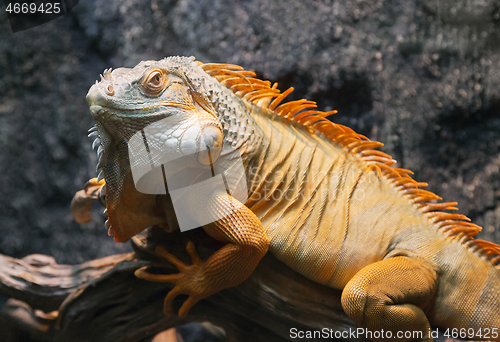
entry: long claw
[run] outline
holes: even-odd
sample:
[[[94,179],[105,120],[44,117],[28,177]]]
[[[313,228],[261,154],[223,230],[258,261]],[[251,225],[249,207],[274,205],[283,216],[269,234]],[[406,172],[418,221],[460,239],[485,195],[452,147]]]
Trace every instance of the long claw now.
[[[157,246],[155,250],[156,254],[169,262],[179,269],[179,274],[152,274],[147,272],[147,266],[140,268],[135,271],[135,275],[139,278],[150,281],[174,283],[175,285],[174,289],[170,290],[165,298],[163,311],[166,316],[170,316],[175,315],[172,306],[173,301],[179,294],[186,294],[188,297],[179,310],[178,315],[182,318],[186,317],[191,308],[199,301],[207,296],[204,293],[203,285],[199,282],[204,279],[199,278],[199,272],[203,269],[205,262],[199,256],[196,251],[194,243],[190,241],[187,245],[186,249],[192,260],[192,265],[185,264],[170,253],[162,246]]]
[[[199,299],[193,296],[189,296],[188,298],[181,307],[178,312],[178,316],[181,318],[185,318],[190,310],[199,300]]]
[[[178,282],[182,279],[182,275],[180,274],[172,274],[168,275],[158,275],[158,281],[170,283],[174,284],[178,284]]]
[[[150,274],[146,272],[147,266],[145,266],[138,269],[134,272],[134,274],[135,276],[141,279],[148,279]]]
[[[181,272],[185,270],[187,266],[181,261],[167,251],[166,250],[163,246],[157,246],[155,252],[159,255],[171,263],[178,268],[179,271]]]
[[[172,316],[174,313],[172,306],[172,303],[175,298],[176,297],[182,293],[179,287],[177,286],[170,290],[165,298],[164,303],[163,311],[166,316]]]
[[[186,249],[190,256],[192,261],[192,264],[200,265],[204,262],[203,261],[199,256],[196,251],[196,249],[194,243],[191,241],[189,241],[186,247]]]
[[[175,284],[177,284],[180,279],[181,279],[181,275],[179,274],[167,274],[169,275],[161,274],[153,274],[146,272],[147,266],[145,266],[135,271],[135,276],[141,279],[148,280],[148,281],[165,282]]]

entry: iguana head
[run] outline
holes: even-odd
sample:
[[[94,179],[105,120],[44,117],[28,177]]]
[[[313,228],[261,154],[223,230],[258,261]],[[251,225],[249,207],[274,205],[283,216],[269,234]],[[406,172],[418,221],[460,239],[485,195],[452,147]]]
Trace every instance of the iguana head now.
[[[217,85],[191,58],[172,57],[157,61],[144,61],[132,69],[124,68],[105,70],[100,81],[91,87],[86,98],[93,118],[96,122],[94,146],[98,145],[99,162],[97,168],[106,181],[106,195],[109,233],[114,235],[116,241],[124,242],[147,227],[165,221],[165,214],[157,201],[158,187],[144,192],[138,191],[136,186],[143,176],[167,155],[169,160],[184,157],[191,157],[192,161],[207,165],[217,159],[223,144],[224,120],[220,118],[220,112],[210,99]],[[139,170],[138,174],[133,174],[132,170]]]

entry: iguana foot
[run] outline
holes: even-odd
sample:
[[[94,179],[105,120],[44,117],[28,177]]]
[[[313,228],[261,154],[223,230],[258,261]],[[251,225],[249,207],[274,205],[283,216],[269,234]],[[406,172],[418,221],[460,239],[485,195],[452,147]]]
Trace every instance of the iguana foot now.
[[[374,263],[364,267],[351,279],[343,289],[341,301],[345,312],[360,327],[371,331],[386,332],[385,335],[367,337],[372,341],[395,340],[402,342],[407,341],[432,342],[431,328],[425,312],[431,305],[436,292],[437,284],[436,272],[432,266],[421,260],[404,256],[395,256]]]
[[[74,218],[77,223],[83,224],[87,223],[91,221],[91,212],[93,203],[104,200],[105,194],[105,181],[103,180],[98,181],[97,178],[91,178],[85,185],[84,189],[77,192],[73,198],[71,204],[71,210]]]
[[[182,318],[186,316],[193,305],[199,301],[226,288],[237,286],[250,276],[257,266],[259,262],[268,250],[269,242],[261,223],[252,211],[225,192],[216,193],[214,203],[207,206],[206,218],[213,214],[209,211],[228,207],[233,209],[231,214],[217,221],[202,227],[207,234],[218,241],[227,242],[224,246],[211,255],[206,261],[201,260],[196,251],[193,243],[189,242],[186,248],[192,259],[192,264],[187,266],[160,246],[156,248],[156,253],[177,267],[181,273],[168,275],[156,275],[148,273],[145,268],[138,269],[135,274],[140,278],[153,281],[166,282],[176,285],[166,296],[164,304],[164,314],[172,315],[172,303],[175,297],[181,294],[185,294],[189,296],[180,309],[178,315]],[[234,204],[238,204],[238,210],[234,210]]]
[[[178,314],[180,318],[186,317],[190,309],[199,301],[218,291],[212,289],[204,283],[204,277],[200,276],[204,268],[205,263],[197,254],[194,244],[190,241],[187,245],[186,249],[191,257],[192,265],[187,265],[165,250],[163,246],[156,246],[156,253],[177,267],[180,273],[167,275],[155,274],[151,274],[146,271],[147,267],[143,267],[135,271],[135,275],[139,278],[151,281],[172,283],[176,285],[167,295],[164,301],[164,306],[163,311],[165,315],[169,316],[173,315],[172,302],[178,295],[183,294],[190,295],[179,310]]]

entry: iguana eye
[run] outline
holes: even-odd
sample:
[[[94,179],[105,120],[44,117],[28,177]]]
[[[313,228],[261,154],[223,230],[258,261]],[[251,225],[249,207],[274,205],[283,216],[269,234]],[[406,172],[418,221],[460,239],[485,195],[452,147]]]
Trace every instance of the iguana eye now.
[[[145,92],[149,95],[155,96],[160,94],[164,89],[166,77],[160,70],[154,70],[147,74],[142,83],[142,86]]]
[[[161,84],[161,79],[162,79],[160,74],[157,74],[152,78],[151,83],[155,86],[157,86]]]

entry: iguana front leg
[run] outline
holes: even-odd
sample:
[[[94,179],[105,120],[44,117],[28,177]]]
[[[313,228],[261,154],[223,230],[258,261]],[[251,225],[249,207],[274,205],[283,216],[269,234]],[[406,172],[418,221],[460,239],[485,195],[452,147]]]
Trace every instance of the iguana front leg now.
[[[389,340],[406,341],[414,340],[423,341],[433,341],[429,335],[430,325],[424,312],[431,304],[436,291],[437,278],[434,269],[425,262],[405,256],[396,256],[369,265],[360,270],[348,283],[343,290],[341,301],[344,310],[349,317],[355,321],[358,326],[379,334],[384,330],[387,335],[380,339],[366,335],[370,340],[388,340],[387,331],[391,332],[392,336]],[[397,338],[397,333],[408,332],[408,335]],[[422,334],[420,338],[418,331]]]
[[[230,214],[204,227],[204,229],[209,235],[217,240],[228,243],[204,261],[199,258],[192,243],[187,244],[187,249],[192,259],[192,265],[186,265],[169,253],[162,247],[157,248],[157,253],[179,268],[180,273],[171,275],[157,275],[147,273],[145,267],[136,271],[136,276],[145,280],[166,282],[175,284],[174,288],[168,293],[164,303],[164,311],[166,315],[172,314],[172,302],[177,295],[184,294],[190,295],[179,310],[179,317],[185,317],[193,305],[200,300],[218,292],[223,289],[238,285],[250,276],[268,249],[269,243],[261,222],[252,211],[227,193],[216,193],[207,203],[204,207],[207,212],[201,214],[213,216],[214,211],[228,209],[232,210]]]

